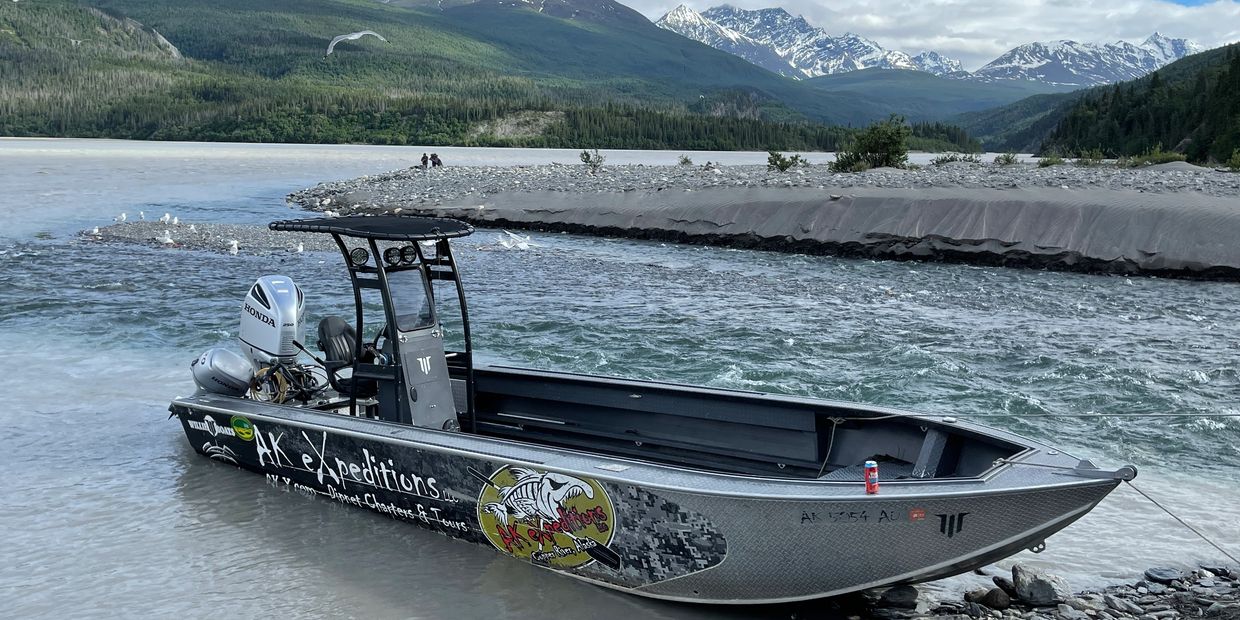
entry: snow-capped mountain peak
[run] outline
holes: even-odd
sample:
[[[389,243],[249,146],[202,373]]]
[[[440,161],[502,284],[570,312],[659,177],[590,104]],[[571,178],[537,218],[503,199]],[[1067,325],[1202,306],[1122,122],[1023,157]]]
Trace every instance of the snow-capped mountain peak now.
[[[671,11],[655,22],[657,26],[718,49],[738,56],[752,63],[782,75],[800,77],[800,72],[769,47],[758,42],[745,35],[710,20],[687,6],[682,4]]]
[[[667,29],[676,31],[683,35],[701,41],[712,36],[717,36],[732,42],[741,40],[744,36],[704,18],[697,12],[682,3],[659,20],[660,25]],[[682,30],[694,32],[696,36],[685,34]]]
[[[917,70],[922,67],[904,52],[885,49],[877,43],[856,33],[833,37],[821,28],[815,27],[801,16],[795,16],[781,8],[747,10],[728,5],[720,5],[690,17],[688,8],[678,7],[656,22],[660,26],[721,49],[715,42],[720,35],[707,33],[705,27],[689,26],[691,18],[712,22],[725,30],[736,33],[769,50],[781,58],[794,77],[813,77],[868,68],[884,68]],[[946,65],[959,64],[940,56]]]
[[[730,52],[777,73],[798,78],[807,78],[872,68],[916,70],[943,76],[984,81],[1005,80],[1027,80],[1059,85],[1088,86],[1132,79],[1146,74],[1187,55],[1203,50],[1193,41],[1168,37],[1156,32],[1139,44],[1122,41],[1106,44],[1085,43],[1069,40],[1040,41],[1017,46],[972,74],[963,70],[961,63],[934,51],[924,51],[914,56],[887,48],[855,32],[834,36],[779,7],[750,10],[724,4],[699,13],[684,5],[678,6],[655,23],[659,26],[719,49]]]
[[[1187,39],[1167,37],[1156,31],[1139,46],[1149,51],[1165,64],[1186,56],[1204,51],[1203,47],[1193,41]]]
[[[964,72],[963,66],[959,61],[944,56],[934,51],[924,51],[912,57],[912,61],[918,70],[938,75],[958,74]]]
[[[1139,45],[1122,41],[1106,44],[1084,43],[1068,40],[1034,42],[1016,47],[975,72],[974,77],[984,80],[1030,80],[1056,84],[1090,86],[1134,79],[1147,74],[1170,62],[1201,50],[1197,43],[1184,39],[1173,39],[1156,33]]]

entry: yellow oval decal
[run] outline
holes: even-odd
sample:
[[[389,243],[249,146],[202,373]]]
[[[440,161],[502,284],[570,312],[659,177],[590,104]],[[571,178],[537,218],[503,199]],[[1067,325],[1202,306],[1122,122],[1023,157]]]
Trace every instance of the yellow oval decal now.
[[[614,506],[606,492],[596,480],[563,474],[516,467],[503,467],[492,474],[480,490],[478,501],[478,517],[481,528],[496,548],[513,556],[555,568],[571,568],[581,566],[601,557],[615,556],[607,546],[614,536],[615,520]]]

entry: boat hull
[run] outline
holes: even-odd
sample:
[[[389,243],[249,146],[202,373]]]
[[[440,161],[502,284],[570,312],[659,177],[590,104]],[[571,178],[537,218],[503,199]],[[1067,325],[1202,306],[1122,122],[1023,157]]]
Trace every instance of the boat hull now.
[[[190,398],[172,406],[196,452],[267,476],[268,482],[377,512],[574,577],[643,596],[708,603],[772,603],[832,596],[872,587],[929,580],[965,572],[1032,546],[1084,515],[1118,484],[1117,480],[1070,481],[1061,486],[866,496],[860,483],[848,497],[789,497],[627,481],[614,459],[601,460],[594,471],[513,457],[501,440],[490,450],[467,451],[399,438],[393,424],[351,418],[352,431],[332,425],[326,413],[283,415],[287,407],[248,404],[234,413],[218,406],[196,407]]]

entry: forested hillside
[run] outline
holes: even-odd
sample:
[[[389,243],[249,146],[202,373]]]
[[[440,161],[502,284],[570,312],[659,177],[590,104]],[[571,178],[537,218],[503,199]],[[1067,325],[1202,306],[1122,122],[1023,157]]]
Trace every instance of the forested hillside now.
[[[1068,103],[1083,95],[1087,91],[1075,91],[1067,93],[1035,95],[1019,101],[987,110],[962,114],[948,119],[949,122],[960,127],[981,141],[986,150],[1000,152],[1014,152],[1029,153],[1037,151],[1046,135],[1055,127],[1062,115],[1062,110]]]
[[[1240,43],[1183,58],[1148,76],[1128,82],[1069,93],[1033,96],[998,108],[960,115],[948,120],[982,140],[987,149],[999,151],[1050,152],[1070,156],[1097,150],[1110,157],[1139,155],[1156,148],[1179,151],[1195,162],[1227,160],[1240,143],[1240,73],[1237,65]]]
[[[702,149],[833,149],[848,130],[823,125],[825,120],[859,124],[875,112],[848,97],[826,95],[649,24],[644,18],[607,0],[588,4],[605,13],[596,20],[561,18],[518,7],[481,3],[440,9],[402,8],[365,0],[145,0],[0,2],[0,135],[76,136],[148,139],[448,144],[568,147],[605,146]],[[364,29],[380,30],[391,42],[390,46],[370,37],[340,44],[329,58],[323,54],[332,35]],[[531,123],[509,123],[512,118],[537,119]]]
[[[962,112],[990,109],[1042,93],[1066,92],[1078,87],[1047,84],[1033,81],[1002,80],[987,82],[942,77],[919,71],[874,68],[823,76],[807,80],[807,84],[824,91],[840,94],[849,93],[859,100],[884,102],[890,111],[915,121],[936,121]]]
[[[1071,154],[1097,149],[1112,157],[1138,155],[1159,147],[1183,152],[1191,161],[1227,161],[1240,145],[1240,43],[1200,55],[1208,58],[1189,58],[1185,66],[1170,65],[1164,70],[1135,81],[1095,90],[1074,105],[1069,106],[1056,126],[1042,144],[1043,150]]]

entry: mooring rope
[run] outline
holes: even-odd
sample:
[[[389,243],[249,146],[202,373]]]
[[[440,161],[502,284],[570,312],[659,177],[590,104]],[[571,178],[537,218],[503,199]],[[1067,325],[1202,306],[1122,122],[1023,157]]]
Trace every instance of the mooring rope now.
[[[1240,412],[1228,413],[1167,413],[1125,414],[1083,413],[1078,414],[1064,413],[975,413],[941,414],[912,413],[908,414],[890,414],[878,416],[860,416],[845,418],[850,421],[874,421],[898,418],[934,417],[939,418],[947,417],[952,418],[1051,418],[1178,418],[1240,418]]]
[[[1174,513],[1162,504],[1133,484],[1131,480],[1124,480],[1131,488],[1160,509],[1232,561],[1240,565],[1240,560],[1211,539],[1202,532]],[[997,459],[995,463],[1054,469],[1061,469],[1067,471],[1074,471],[1074,468],[1060,465],[1024,462],[1007,459]]]
[[[824,474],[827,467],[834,441],[836,428],[845,420],[842,418],[833,417],[828,419],[832,422],[832,425],[826,450],[823,458],[823,462],[818,473],[817,478],[821,478]]]
[[[1212,540],[1196,528],[1191,525],[1143,491],[1137,487],[1129,480],[1125,480],[1127,484],[1141,495],[1185,527],[1194,533],[1204,541],[1209,544],[1233,562],[1240,564],[1240,560]]]

